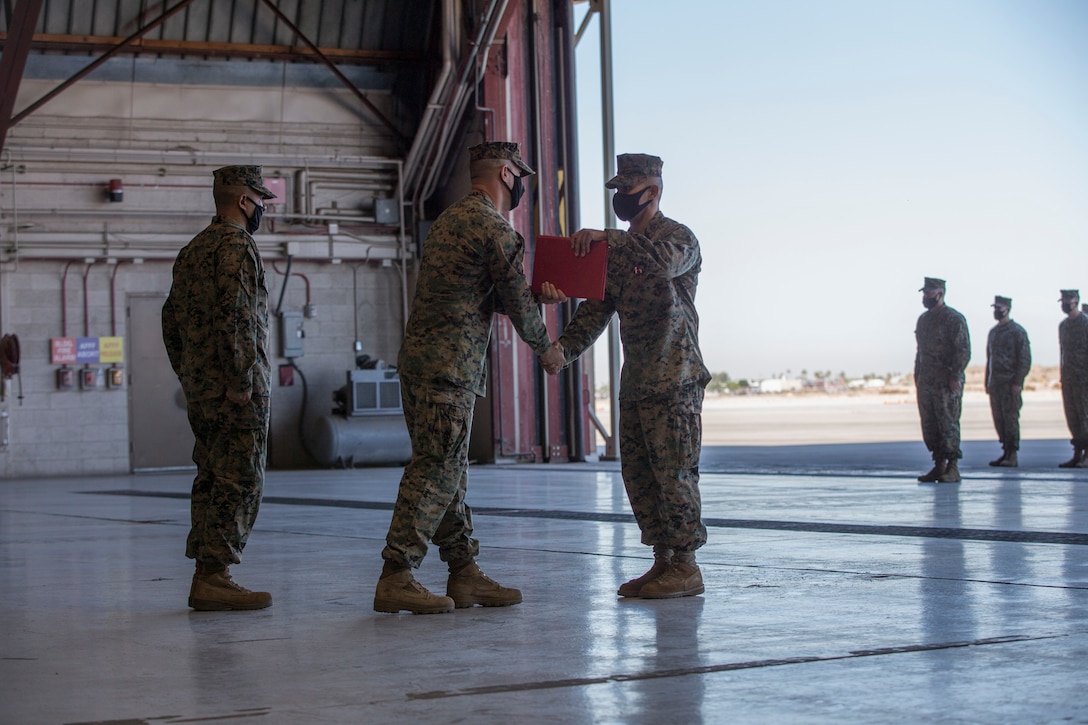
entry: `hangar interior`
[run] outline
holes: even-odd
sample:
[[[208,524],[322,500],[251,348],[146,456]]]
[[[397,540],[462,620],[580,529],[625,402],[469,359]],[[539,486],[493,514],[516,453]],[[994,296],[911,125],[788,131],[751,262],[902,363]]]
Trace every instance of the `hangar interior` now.
[[[399,346],[421,238],[429,222],[467,187],[464,148],[484,139],[518,139],[537,173],[513,222],[527,240],[578,228],[571,45],[577,37],[570,0],[0,0],[0,523],[0,722],[151,724],[205,722],[314,723],[904,723],[1088,722],[1083,671],[1088,646],[1088,484],[1083,471],[1054,467],[1069,452],[1066,441],[1032,441],[1016,469],[988,467],[992,441],[966,441],[962,484],[916,484],[922,442],[818,446],[704,446],[700,463],[703,519],[712,535],[699,553],[706,594],[667,600],[617,597],[617,586],[653,561],[631,513],[618,461],[590,457],[585,391],[592,390],[592,366],[549,380],[500,316],[489,357],[493,386],[477,411],[473,459],[471,498],[486,573],[525,592],[523,604],[426,616],[378,614],[371,607],[400,472],[394,465],[320,471],[303,441],[351,378],[382,383]],[[193,564],[184,557],[191,483],[188,429],[162,345],[158,319],[176,252],[211,219],[211,170],[234,163],[259,163],[279,196],[257,238],[271,278],[270,299],[284,316],[273,323],[273,417],[266,497],[238,579],[274,594],[274,606],[254,612],[196,612],[185,606]],[[419,581],[440,592],[447,568],[433,552],[419,569]],[[589,13],[607,19],[610,0],[592,0]],[[602,81],[607,73],[607,22],[602,22]],[[550,330],[571,310],[547,308]]]
[[[528,261],[536,234],[562,234],[577,222],[572,5],[566,0],[102,0],[5,0],[0,18],[3,63],[0,79],[0,332],[8,341],[0,422],[0,476],[53,476],[168,470],[191,467],[191,438],[178,386],[162,347],[158,318],[177,251],[211,220],[211,170],[231,163],[259,164],[276,196],[256,237],[269,274],[274,379],[268,467],[276,469],[400,462],[407,439],[395,415],[337,416],[353,386],[390,379],[411,297],[415,264],[429,221],[468,189],[466,148],[483,140],[517,140],[537,173],[512,222],[526,236]],[[504,317],[497,318],[490,358],[492,388],[477,410],[472,457],[478,461],[565,461],[582,459],[594,441],[584,391],[593,389],[591,364],[548,380]],[[544,311],[553,335],[572,309],[549,308]]]

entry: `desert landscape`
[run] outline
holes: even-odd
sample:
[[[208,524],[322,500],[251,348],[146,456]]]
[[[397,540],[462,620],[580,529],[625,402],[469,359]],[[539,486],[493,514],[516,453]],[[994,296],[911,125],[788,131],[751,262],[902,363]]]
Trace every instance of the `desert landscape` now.
[[[703,445],[789,445],[921,441],[921,432],[913,381],[910,376],[879,389],[844,390],[840,392],[804,392],[753,395],[707,394],[703,410]],[[1034,367],[1025,383],[1021,416],[1021,440],[1066,440],[1070,436],[1065,423],[1057,366]],[[989,407],[989,397],[984,391],[982,366],[968,367],[961,421],[962,440],[997,440]],[[607,400],[598,399],[598,417],[607,420]]]

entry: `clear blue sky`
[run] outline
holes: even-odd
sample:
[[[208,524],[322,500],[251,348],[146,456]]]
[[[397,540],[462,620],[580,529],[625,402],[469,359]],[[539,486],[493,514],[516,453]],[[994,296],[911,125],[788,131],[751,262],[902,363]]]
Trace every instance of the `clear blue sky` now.
[[[665,160],[662,211],[695,231],[705,257],[698,295],[702,347],[709,369],[742,379],[825,369],[854,376],[911,371],[923,276],[948,279],[947,303],[966,315],[973,342],[972,364],[983,364],[995,293],[1014,298],[1012,316],[1028,330],[1037,364],[1058,363],[1059,288],[1079,288],[1088,302],[1088,0],[745,0],[612,0],[616,152],[655,153]],[[604,203],[600,119],[598,19],[593,20],[577,50],[582,226],[602,227]],[[575,11],[579,22],[588,5],[580,2]]]

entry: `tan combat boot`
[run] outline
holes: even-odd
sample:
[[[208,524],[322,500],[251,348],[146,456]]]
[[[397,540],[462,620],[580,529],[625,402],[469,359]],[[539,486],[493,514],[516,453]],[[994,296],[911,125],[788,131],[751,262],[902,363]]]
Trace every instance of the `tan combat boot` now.
[[[700,570],[695,561],[693,554],[676,554],[668,565],[664,573],[641,587],[639,594],[641,598],[657,599],[662,598],[676,598],[696,595],[704,593],[704,585]]]
[[[948,459],[944,470],[938,478],[937,481],[942,483],[959,482],[962,480],[958,468],[958,463],[956,459]]]
[[[623,597],[638,597],[643,586],[657,578],[664,573],[672,559],[673,555],[672,549],[654,547],[655,556],[653,565],[648,571],[639,577],[626,582],[619,587],[617,595]]]
[[[199,611],[252,610],[261,609],[271,606],[272,598],[269,592],[253,592],[232,581],[228,567],[215,571],[208,571],[207,566],[198,562],[193,579],[188,602],[189,607]]]
[[[454,611],[454,601],[448,597],[433,594],[415,580],[410,568],[395,568],[389,573],[383,574],[376,586],[373,609],[378,612],[395,613],[406,610],[414,614],[448,613]]]
[[[1001,467],[1018,467],[1018,453],[1017,449],[1013,448],[1008,450],[1006,455],[997,465]]]
[[[1005,462],[1008,458],[1010,454],[1010,449],[1003,447],[1003,451],[1002,455],[998,458],[994,460],[989,462],[988,465],[992,467],[997,467],[1004,466]]]
[[[457,608],[466,608],[477,604],[485,607],[514,605],[523,602],[520,590],[501,586],[483,573],[473,560],[466,564],[451,564],[447,585],[447,597],[451,599]]]

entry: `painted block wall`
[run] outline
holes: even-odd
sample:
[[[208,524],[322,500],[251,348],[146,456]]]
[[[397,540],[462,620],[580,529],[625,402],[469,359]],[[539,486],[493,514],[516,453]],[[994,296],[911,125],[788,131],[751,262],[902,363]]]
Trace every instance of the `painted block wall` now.
[[[396,161],[398,148],[349,93],[341,88],[113,82],[89,80],[78,83],[10,131],[0,163],[0,334],[17,334],[21,342],[21,375],[7,385],[0,409],[7,412],[8,445],[0,447],[0,478],[128,473],[130,469],[129,390],[57,391],[49,338],[84,335],[83,274],[87,274],[87,331],[91,336],[124,335],[127,295],[168,292],[173,255],[213,217],[210,169],[233,163],[263,163],[266,175],[285,179],[287,192],[257,237],[266,265],[271,305],[279,303],[289,253],[295,256],[282,307],[300,312],[306,301],[305,274],[318,316],[305,320],[305,354],[295,361],[308,383],[306,420],[330,412],[333,391],[343,385],[355,358],[354,342],[359,339],[364,353],[394,364],[404,323],[404,285],[414,263],[399,251],[399,232],[344,218],[334,244],[329,223],[317,217],[318,210],[340,209],[349,214],[368,213],[358,188],[343,190],[335,183],[313,186],[312,217],[297,218],[301,172],[334,179],[368,173],[365,159]],[[298,437],[303,394],[300,375],[291,388],[278,386],[279,324],[271,319],[273,387],[269,466],[301,469],[313,465]],[[44,94],[56,81],[27,78],[20,87],[19,107]],[[105,199],[105,183],[116,176],[126,180],[124,203],[112,204]],[[392,112],[391,95],[379,90],[367,94],[383,111]],[[69,268],[63,312],[61,300],[65,265]],[[383,180],[378,197],[396,187]]]

